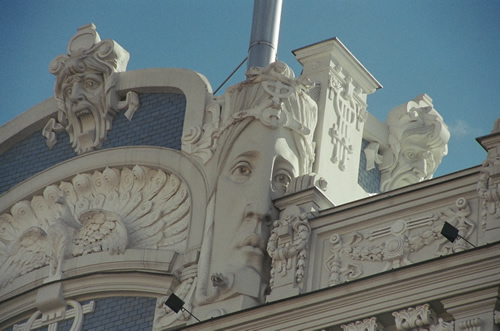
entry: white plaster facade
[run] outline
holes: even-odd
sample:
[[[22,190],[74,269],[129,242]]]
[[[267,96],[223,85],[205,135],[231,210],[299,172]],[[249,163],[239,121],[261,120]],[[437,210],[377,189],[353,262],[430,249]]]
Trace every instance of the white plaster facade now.
[[[228,88],[223,96],[214,97],[209,83],[202,75],[185,69],[150,69],[113,73],[112,89],[105,90],[106,98],[126,103],[131,94],[176,92],[186,95],[186,105],[181,150],[150,146],[126,146],[104,149],[97,144],[75,151],[80,154],[34,175],[12,187],[0,197],[0,328],[28,329],[74,318],[73,330],[81,330],[86,313],[99,308],[83,301],[123,295],[156,298],[153,329],[187,328],[197,330],[499,330],[500,246],[500,121],[493,124],[493,132],[477,139],[488,153],[483,165],[428,181],[446,152],[449,131],[426,94],[391,110],[385,124],[366,112],[369,96],[382,86],[336,38],[294,51],[305,71],[297,79],[287,65],[276,61],[268,67],[249,70],[246,81]],[[37,105],[1,128],[0,154],[7,151],[32,133],[56,129],[58,106],[53,97]],[[362,152],[366,155],[367,167],[379,168],[387,185],[380,194],[371,195],[357,183]],[[183,311],[176,314],[162,304],[172,292],[179,296],[199,322]],[[451,243],[439,234],[445,221],[453,225],[474,247],[461,239]],[[400,175],[399,167],[413,175],[412,180]],[[370,144],[361,152],[362,139]],[[124,106],[122,112],[135,112]],[[61,91],[56,83],[55,95]]]

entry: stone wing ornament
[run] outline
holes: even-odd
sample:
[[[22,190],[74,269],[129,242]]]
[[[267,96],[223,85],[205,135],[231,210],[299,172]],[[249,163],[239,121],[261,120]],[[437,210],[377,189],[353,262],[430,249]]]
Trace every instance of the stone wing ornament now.
[[[187,186],[175,175],[137,165],[132,169],[126,168],[107,168],[101,172],[85,173],[74,176],[71,181],[63,181],[56,185],[47,186],[41,195],[34,196],[31,201],[23,200],[13,205],[9,213],[0,215],[0,289],[17,277],[48,265],[50,279],[61,279],[64,259],[101,252],[120,254],[129,248],[160,249],[181,253],[185,250],[191,209],[191,202]]]

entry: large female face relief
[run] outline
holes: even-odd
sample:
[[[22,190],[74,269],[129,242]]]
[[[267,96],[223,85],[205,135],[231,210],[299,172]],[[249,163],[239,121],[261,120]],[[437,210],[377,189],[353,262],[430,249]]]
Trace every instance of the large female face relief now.
[[[293,139],[291,130],[283,127],[274,129],[266,127],[258,121],[253,121],[248,126],[239,136],[232,146],[222,167],[218,178],[217,187],[213,248],[212,255],[212,273],[220,273],[224,276],[233,277],[237,282],[239,277],[244,277],[246,289],[255,297],[262,296],[262,288],[269,278],[269,261],[265,251],[271,223],[278,216],[271,200],[284,194],[286,189],[292,178],[299,175],[299,165],[298,152]]]

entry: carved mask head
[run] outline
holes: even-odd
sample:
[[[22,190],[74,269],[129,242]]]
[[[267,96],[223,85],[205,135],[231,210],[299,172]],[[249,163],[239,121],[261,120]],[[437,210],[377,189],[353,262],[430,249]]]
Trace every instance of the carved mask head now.
[[[54,90],[59,109],[58,122],[64,126],[69,135],[72,145],[76,152],[80,154],[100,148],[106,137],[107,132],[111,127],[112,119],[117,113],[115,97],[113,91],[115,84],[112,73],[125,71],[129,56],[122,47],[112,40],[101,41],[93,25],[88,25],[78,29],[78,33],[71,39],[68,45],[68,55],[60,55],[52,61],[49,68],[51,73],[57,76]]]
[[[387,121],[389,132],[389,142],[391,150],[384,154],[384,160],[381,168],[381,191],[387,191],[430,179],[447,152],[447,143],[449,139],[449,132],[441,117],[429,102],[430,98],[425,95],[390,111]],[[423,105],[423,101],[427,102],[430,106]]]

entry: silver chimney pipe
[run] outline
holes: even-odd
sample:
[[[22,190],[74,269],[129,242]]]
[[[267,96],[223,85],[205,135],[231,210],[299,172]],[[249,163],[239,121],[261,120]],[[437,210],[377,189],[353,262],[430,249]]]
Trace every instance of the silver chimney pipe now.
[[[279,36],[282,6],[282,0],[254,0],[254,7],[252,25],[248,55],[247,70],[253,67],[265,67],[276,60]]]

